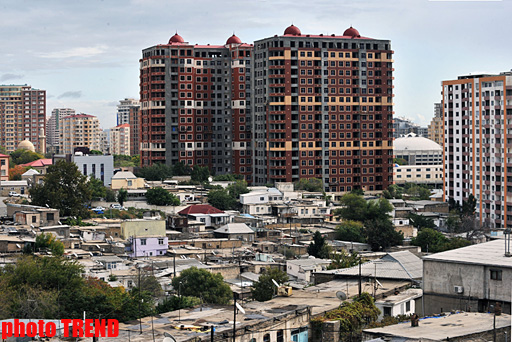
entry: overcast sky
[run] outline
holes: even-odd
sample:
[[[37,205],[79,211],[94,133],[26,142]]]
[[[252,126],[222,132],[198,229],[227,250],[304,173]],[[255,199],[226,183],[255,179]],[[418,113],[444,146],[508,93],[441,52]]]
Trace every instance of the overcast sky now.
[[[433,114],[433,103],[440,101],[440,81],[455,78],[459,75],[482,71],[494,73],[510,70],[512,66],[512,39],[511,0],[492,1],[358,0],[187,0],[0,0],[0,84],[28,84],[36,88],[47,90],[47,117],[53,108],[68,107],[99,117],[102,128],[110,128],[116,125],[116,105],[120,99],[139,96],[138,63],[142,49],[158,44],[164,44],[177,31],[187,42],[203,44],[223,44],[234,31],[244,42],[251,43],[255,40],[283,33],[285,28],[293,22],[305,34],[340,34],[352,24],[363,36],[391,40],[395,63],[395,115],[407,117],[420,124],[427,125]]]

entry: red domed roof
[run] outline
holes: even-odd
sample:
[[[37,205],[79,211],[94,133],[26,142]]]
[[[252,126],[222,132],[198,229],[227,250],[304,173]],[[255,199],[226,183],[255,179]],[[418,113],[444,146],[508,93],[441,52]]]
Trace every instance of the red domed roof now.
[[[301,33],[300,29],[292,24],[292,25],[285,29],[284,35],[293,35],[300,36],[301,34]]]
[[[226,45],[235,44],[242,44],[242,41],[234,34],[226,41]]]
[[[343,36],[358,37],[360,37],[360,35],[357,29],[356,29],[351,26],[351,27],[344,31]]]
[[[177,34],[179,33],[174,33],[176,34],[172,36],[169,41],[169,44],[174,43],[184,43],[184,39],[179,35]]]

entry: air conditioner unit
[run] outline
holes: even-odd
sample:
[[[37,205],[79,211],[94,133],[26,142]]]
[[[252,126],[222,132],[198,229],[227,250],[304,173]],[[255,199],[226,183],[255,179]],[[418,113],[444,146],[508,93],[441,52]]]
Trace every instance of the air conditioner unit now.
[[[462,286],[454,286],[454,292],[458,294],[462,294],[464,291],[464,287]]]

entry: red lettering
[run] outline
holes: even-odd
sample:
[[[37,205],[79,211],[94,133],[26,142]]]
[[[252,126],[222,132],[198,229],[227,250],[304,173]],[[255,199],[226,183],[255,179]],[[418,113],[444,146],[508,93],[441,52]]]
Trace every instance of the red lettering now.
[[[94,336],[97,337],[105,337],[106,335],[106,321],[105,319],[101,320],[100,319],[96,319],[95,322],[95,332]]]
[[[28,322],[26,326],[26,335],[29,337],[35,337],[37,334],[37,324],[34,322]]]
[[[44,326],[45,324],[43,320],[38,320],[38,328],[39,336],[41,337],[45,337],[44,330]]]
[[[20,323],[18,319],[15,319],[14,322],[14,337],[25,337],[25,324],[21,322]]]
[[[85,320],[84,329],[84,333],[85,337],[92,337],[94,336],[93,331],[94,328],[93,325],[94,320],[92,319],[87,319]]]
[[[78,319],[73,319],[72,322],[72,337],[83,337],[83,321]]]
[[[64,331],[63,336],[65,337],[69,337],[69,324],[71,324],[72,320],[70,319],[62,319],[61,321],[64,326]]]
[[[2,322],[2,332],[1,337],[2,335],[2,340],[6,339],[13,336],[13,324],[9,322]]]
[[[55,336],[56,332],[56,324],[52,322],[50,322],[46,324],[45,329],[45,333],[46,337],[50,337],[50,338]]]
[[[110,319],[108,320],[107,321],[108,328],[107,335],[109,337],[117,337],[119,334],[119,324],[118,320]]]

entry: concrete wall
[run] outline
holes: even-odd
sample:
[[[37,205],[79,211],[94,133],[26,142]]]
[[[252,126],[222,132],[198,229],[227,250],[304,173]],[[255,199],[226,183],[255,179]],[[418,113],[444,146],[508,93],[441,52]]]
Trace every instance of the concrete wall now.
[[[147,236],[159,236],[166,237],[166,227],[165,220],[133,220],[131,221],[123,221],[121,224],[121,238],[125,239],[132,236],[142,237]]]
[[[471,306],[472,311],[478,311],[478,301],[496,301],[505,302],[503,306],[504,312],[510,312],[510,285],[512,282],[512,269],[501,267],[494,267],[479,265],[443,262],[430,260],[424,260],[423,265],[424,295],[425,293],[425,313],[428,314],[441,312],[441,307],[444,311],[453,309],[466,310]],[[502,270],[502,280],[494,280],[490,278],[490,270]],[[457,293],[454,288],[456,286],[463,286],[463,293]]]

